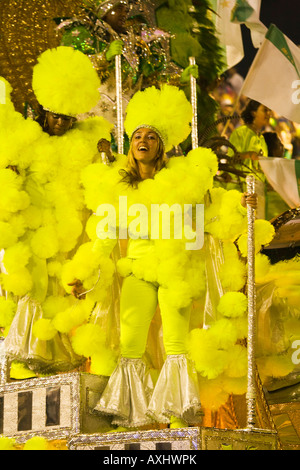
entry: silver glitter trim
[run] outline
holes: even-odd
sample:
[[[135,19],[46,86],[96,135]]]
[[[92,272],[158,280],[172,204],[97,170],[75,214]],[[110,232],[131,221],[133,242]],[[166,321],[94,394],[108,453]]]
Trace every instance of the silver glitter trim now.
[[[80,373],[71,373],[69,374],[64,374],[42,378],[34,378],[27,380],[18,381],[7,383],[0,387],[0,395],[10,393],[19,392],[27,390],[31,390],[44,389],[48,387],[68,385],[70,386],[70,402],[71,407],[70,414],[70,426],[65,427],[61,426],[54,430],[54,428],[34,431],[32,430],[18,432],[14,437],[20,443],[27,441],[30,437],[37,436],[45,437],[49,440],[66,439],[72,435],[80,433],[80,410],[81,406],[80,397],[80,388],[81,386]]]
[[[255,355],[256,325],[256,300],[255,277],[255,211],[249,204],[247,208],[248,226],[247,230],[248,240],[248,352],[247,395],[247,429],[254,429],[256,422],[256,378]],[[247,187],[247,194],[255,194],[255,179],[253,175],[248,175],[246,179]]]
[[[160,442],[167,441],[165,442],[189,440],[190,442],[190,450],[201,450],[200,428],[182,428],[180,429],[152,430],[148,431],[123,432],[117,433],[82,435],[74,437],[69,441],[69,450],[76,450],[79,446],[80,448],[87,447],[92,448],[106,445],[110,446],[118,444],[127,444],[139,442],[144,442],[148,441],[151,442],[155,441]]]
[[[122,91],[122,70],[121,55],[117,55],[115,58],[115,63],[116,85],[116,90],[117,112],[117,128],[118,150],[119,155],[124,153],[124,132],[123,111],[123,107],[122,100],[123,96]]]
[[[190,79],[191,85],[191,102],[193,110],[192,129],[192,148],[195,149],[198,147],[198,126],[197,105],[197,84],[196,80],[192,75]],[[190,65],[194,66],[196,63],[195,57],[190,57],[189,62],[190,60]]]

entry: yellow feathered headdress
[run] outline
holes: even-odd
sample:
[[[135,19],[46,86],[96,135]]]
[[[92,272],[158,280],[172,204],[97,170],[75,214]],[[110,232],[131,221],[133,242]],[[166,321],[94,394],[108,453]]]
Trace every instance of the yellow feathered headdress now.
[[[41,54],[33,70],[33,75],[32,86],[37,99],[44,108],[55,113],[73,116],[90,111],[97,103],[100,97],[99,91],[100,81],[96,71],[88,57],[81,52],[69,47],[60,46],[54,49],[50,49]]]
[[[163,85],[161,89],[151,87],[136,93],[129,103],[126,112],[127,113],[124,125],[127,134],[131,140],[135,131],[141,128],[151,128],[158,134],[163,142],[166,152],[183,142],[187,138],[191,131],[191,123],[193,115],[192,105],[187,99],[183,91],[174,86],[167,85]]]

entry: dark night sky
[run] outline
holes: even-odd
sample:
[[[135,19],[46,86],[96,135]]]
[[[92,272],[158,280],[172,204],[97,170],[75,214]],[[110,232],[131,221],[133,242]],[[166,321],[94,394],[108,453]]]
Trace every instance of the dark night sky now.
[[[292,41],[296,44],[300,45],[300,0],[262,0],[261,5],[261,12],[260,19],[265,26],[268,27],[273,23]],[[257,49],[253,48],[249,29],[243,26],[242,25],[245,53],[245,57],[237,66],[238,71],[244,76],[246,76],[248,70],[256,54]]]

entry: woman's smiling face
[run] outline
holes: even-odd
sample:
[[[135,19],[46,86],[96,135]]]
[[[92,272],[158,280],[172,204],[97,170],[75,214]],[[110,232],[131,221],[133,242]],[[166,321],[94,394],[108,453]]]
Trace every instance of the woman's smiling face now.
[[[261,104],[258,108],[256,112],[255,110],[253,113],[254,120],[253,118],[253,124],[259,129],[261,129],[269,124],[269,122],[271,115],[272,114],[270,109],[265,106]]]
[[[155,131],[151,129],[145,128],[139,128],[134,134],[132,138],[132,149],[134,157],[137,161],[146,164],[154,164],[157,158],[159,147],[159,138]]]

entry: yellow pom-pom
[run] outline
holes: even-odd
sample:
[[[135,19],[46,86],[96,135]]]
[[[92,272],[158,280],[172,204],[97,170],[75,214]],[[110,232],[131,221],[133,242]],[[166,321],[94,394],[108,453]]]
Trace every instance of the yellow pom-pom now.
[[[176,308],[183,308],[187,307],[191,304],[192,300],[191,291],[189,285],[186,281],[182,280],[183,281],[177,280],[179,281],[170,282],[164,292],[164,299],[171,307]]]
[[[22,212],[23,217],[26,225],[31,229],[36,229],[41,225],[42,221],[42,217],[41,212],[39,208],[33,205],[30,205],[29,207]]]
[[[71,292],[67,284],[71,282],[75,279],[80,279],[82,282],[89,278],[93,275],[96,270],[99,271],[100,258],[97,253],[93,251],[94,242],[89,242],[80,246],[72,260],[64,264],[61,275],[63,285],[67,292]]]
[[[269,258],[265,255],[264,255],[260,253],[255,255],[255,278],[256,282],[262,282],[265,277],[269,272],[271,267]]]
[[[15,212],[26,209],[29,205],[30,199],[27,193],[21,190],[22,182],[22,178],[15,173],[15,172],[8,169],[0,169],[0,184],[1,188],[0,211],[7,210],[11,212]]]
[[[209,330],[199,329],[191,330],[188,346],[190,356],[194,362],[196,370],[204,377],[210,379],[214,379],[222,373],[226,367],[227,363],[227,351],[219,349],[217,342],[213,336],[211,335]]]
[[[28,440],[25,444],[23,450],[31,450],[29,451],[37,450],[39,451],[44,450],[48,450],[48,441],[44,438],[39,436],[35,436]]]
[[[234,190],[227,191],[222,188],[213,188],[210,193],[212,203],[205,211],[206,230],[214,236],[220,239],[234,241],[240,234],[244,232],[247,226],[246,218],[246,214],[241,204],[241,192]]]
[[[263,377],[271,377],[276,378],[285,377],[293,371],[295,366],[292,361],[290,355],[272,355],[274,356],[262,357],[257,360],[258,366],[259,371]]]
[[[208,331],[210,336],[212,337],[214,342],[216,343],[218,348],[222,349],[227,349],[234,345],[238,339],[238,331],[233,321],[225,318],[218,320],[213,323]]]
[[[107,349],[103,349],[102,351],[97,354],[92,355],[91,360],[91,373],[98,375],[106,376],[110,376],[114,370],[117,364],[117,355],[112,351]]]
[[[232,323],[236,329],[238,338],[241,339],[247,338],[248,334],[248,318],[246,314],[245,316],[232,319],[231,321]]]
[[[16,310],[17,306],[15,302],[14,301],[10,299],[6,299],[5,297],[1,296],[0,299],[0,323],[1,327],[8,327],[11,323],[14,317]]]
[[[59,277],[61,276],[62,268],[62,264],[58,261],[47,262],[47,267],[48,273],[50,277]]]
[[[16,443],[15,439],[3,436],[0,436],[0,451],[3,450],[14,450],[15,443]]]
[[[239,395],[244,395],[247,391],[247,376],[235,378],[236,377],[227,377],[224,373],[222,384],[224,391],[230,394]]]
[[[135,130],[141,126],[152,126],[158,130],[162,136],[165,144],[166,151],[169,151],[174,146],[178,145],[187,138],[191,130],[190,125],[192,120],[193,110],[183,91],[174,86],[164,85],[160,90],[154,87],[147,88],[143,91],[136,93],[129,103],[126,112],[125,128],[127,135],[131,138]]]
[[[219,165],[218,160],[216,154],[209,149],[201,148],[197,148],[189,152],[187,156],[191,162],[195,162],[197,164],[201,165],[201,168],[204,167],[210,168],[209,169],[213,176],[217,173]]]
[[[201,403],[204,409],[213,411],[217,411],[222,405],[225,405],[229,397],[229,393],[224,390],[222,376],[215,379],[208,380],[200,377],[199,384],[199,392],[201,399]]]
[[[88,237],[89,235],[90,240],[95,240],[97,239],[97,235],[96,231],[97,225],[101,218],[93,214],[88,220],[86,226],[86,230]]]
[[[121,258],[117,263],[117,268],[120,275],[125,278],[125,277],[129,276],[132,272],[132,260],[128,258]]]
[[[132,263],[132,273],[139,279],[143,279],[147,281],[148,282],[156,282],[157,280],[157,273],[158,259],[154,256],[147,256],[147,255],[143,257],[143,258],[135,260]]]
[[[36,231],[31,240],[31,248],[35,255],[43,259],[51,258],[57,253],[59,246],[56,232],[53,226],[49,225],[50,226],[41,227]]]
[[[56,228],[57,232],[57,236],[59,244],[59,250],[62,252],[68,252],[72,250],[75,246],[78,239],[82,232],[83,227],[81,222],[78,218],[72,217],[66,217],[59,221]]]
[[[12,217],[11,216],[9,221],[11,225],[13,230],[18,238],[22,237],[25,233],[27,227],[26,224],[25,220],[23,216],[23,212],[19,212],[21,213],[14,214]]]
[[[20,270],[15,272],[11,274],[1,274],[1,278],[3,285],[4,289],[11,292],[17,296],[23,296],[29,293],[32,288],[33,283],[31,275],[27,268],[21,268]]]
[[[218,305],[217,309],[219,313],[226,317],[230,318],[234,318],[243,316],[246,312],[248,303],[247,298],[243,293],[237,292],[228,292],[222,296]]]
[[[52,324],[51,320],[43,318],[36,321],[33,326],[33,335],[37,338],[44,341],[48,341],[54,338],[57,333],[57,331]]]
[[[44,302],[42,305],[43,315],[44,318],[50,319],[54,318],[54,317],[57,313],[62,312],[69,308],[72,304],[76,303],[76,299],[72,296],[65,296],[67,297],[59,296],[49,296]]]
[[[17,271],[22,267],[26,266],[31,256],[31,251],[29,247],[24,243],[20,242],[13,246],[8,248],[5,251],[3,259],[3,264],[8,274],[13,273]]]
[[[89,357],[98,353],[105,347],[105,333],[98,324],[86,324],[77,328],[76,331],[72,337],[72,345],[74,350],[77,354],[82,356]]]
[[[248,364],[248,360],[247,349],[240,345],[233,345],[228,351],[228,364],[226,369],[226,373],[228,377],[235,378],[241,378],[247,376]]]
[[[79,326],[83,324],[87,319],[91,312],[92,305],[87,299],[79,301],[64,311],[57,313],[53,319],[53,325],[56,329],[62,333],[67,333],[74,328]]]
[[[39,56],[38,60],[38,64],[34,67],[32,85],[38,100],[45,108],[49,109],[53,112],[69,115],[75,115],[87,112],[96,105],[100,97],[98,90],[100,83],[97,73],[88,57],[79,51],[72,49],[74,48],[61,46],[54,49],[48,49]]]
[[[255,228],[254,226],[255,234],[255,254],[259,253],[263,246],[269,245],[273,238],[275,234],[275,230],[273,226],[269,221],[261,219],[257,219],[255,222]],[[238,242],[238,246],[240,250],[242,255],[246,258],[248,250],[247,243],[247,234],[245,233],[240,236]]]
[[[4,248],[5,249],[11,246],[17,242],[17,235],[13,229],[13,228],[10,223],[0,221],[0,249]]]
[[[223,288],[228,291],[237,291],[241,290],[244,286],[246,281],[247,271],[246,265],[243,261],[239,259],[237,249],[233,243],[223,243],[224,263],[220,267],[220,277]]]

